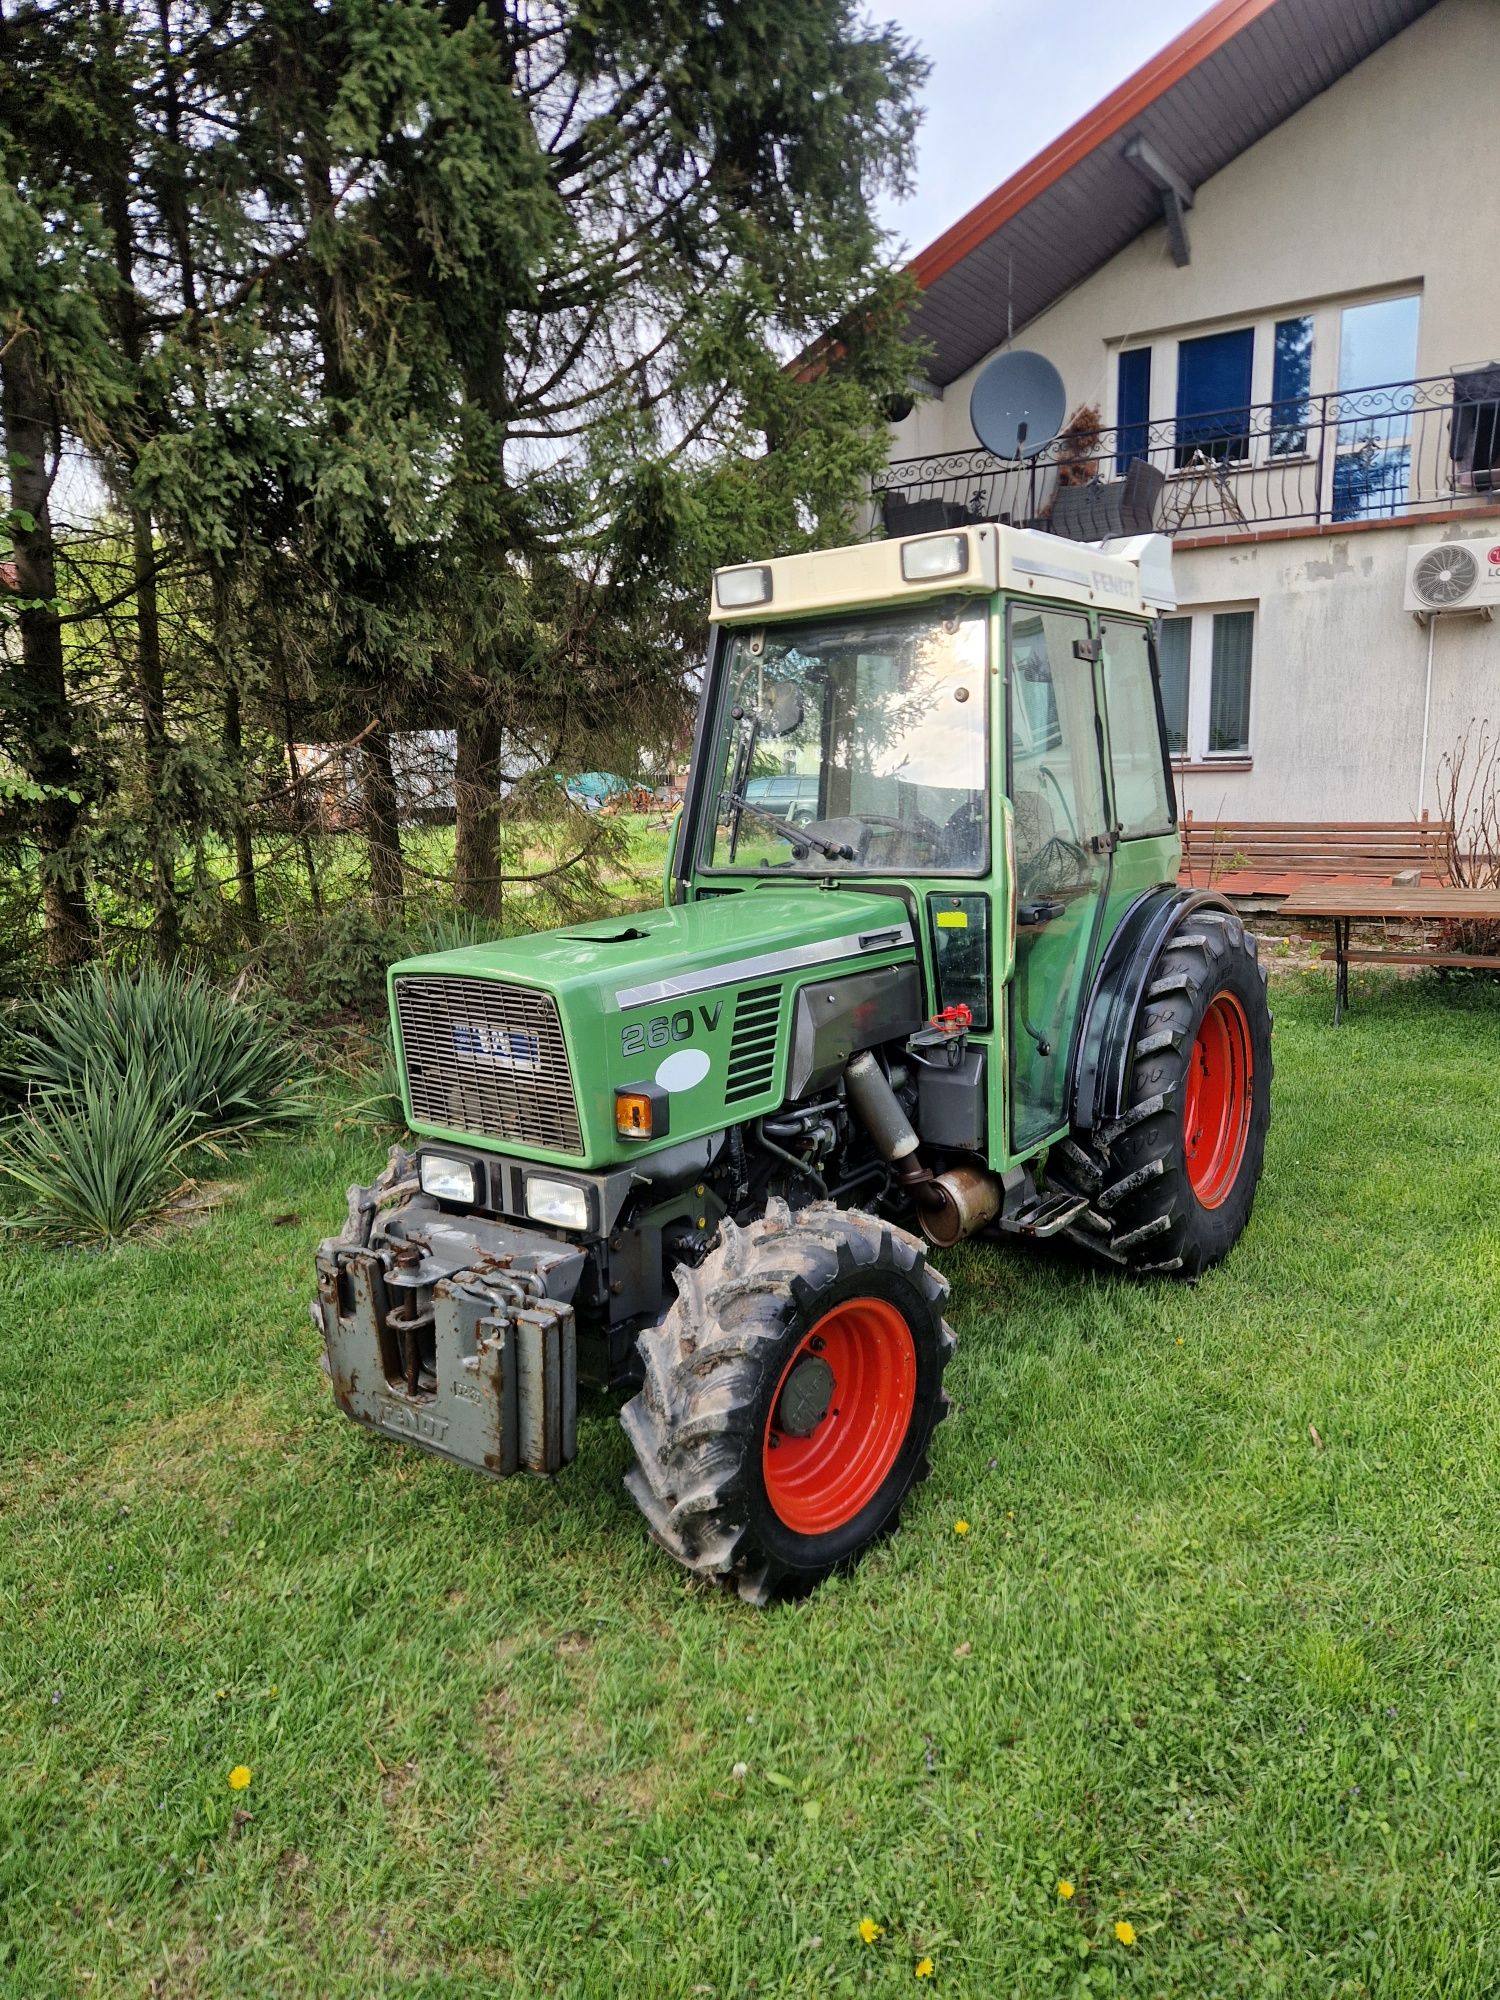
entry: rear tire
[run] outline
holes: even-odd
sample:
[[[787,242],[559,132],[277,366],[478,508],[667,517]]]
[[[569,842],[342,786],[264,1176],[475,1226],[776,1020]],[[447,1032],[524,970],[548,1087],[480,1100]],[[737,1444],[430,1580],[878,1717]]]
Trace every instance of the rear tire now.
[[[928,1441],[949,1407],[941,1379],[956,1342],[941,1313],[948,1284],[927,1266],[924,1247],[904,1231],[865,1214],[819,1203],[794,1212],[777,1199],[745,1229],[725,1221],[720,1242],[700,1266],[677,1271],[678,1296],[660,1324],[640,1337],[644,1384],[621,1414],[636,1460],[625,1480],[655,1540],[690,1572],[732,1584],[752,1604],[805,1590],[893,1528],[907,1491],[928,1474]]]
[[[1225,1257],[1248,1223],[1263,1162],[1272,1082],[1271,1018],[1254,940],[1231,912],[1200,908],[1162,948],[1137,1015],[1128,1102],[1119,1120],[1093,1132],[1076,1131],[1048,1160],[1048,1179],[1089,1197],[1089,1207],[1069,1233],[1093,1250],[1137,1272],[1172,1272],[1192,1280]]]

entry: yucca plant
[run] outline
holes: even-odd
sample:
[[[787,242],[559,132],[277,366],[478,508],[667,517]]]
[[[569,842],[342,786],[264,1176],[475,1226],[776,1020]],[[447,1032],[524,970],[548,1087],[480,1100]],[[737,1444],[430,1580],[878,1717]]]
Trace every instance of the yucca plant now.
[[[193,1118],[185,1107],[164,1105],[159,1079],[144,1056],[132,1053],[120,1068],[107,1058],[86,1063],[67,1089],[42,1091],[0,1131],[0,1173],[20,1199],[9,1219],[16,1226],[74,1240],[113,1242],[160,1215],[184,1179],[183,1156],[191,1141]]]
[[[190,1138],[231,1137],[258,1126],[289,1121],[306,1110],[297,1093],[295,1052],[255,1004],[215,985],[200,974],[165,971],[150,965],[124,976],[93,967],[51,999],[42,1018],[18,1036],[14,1063],[19,1077],[35,1094],[78,1094],[89,1075],[124,1074],[137,1059],[149,1075],[163,1117],[185,1114]]]

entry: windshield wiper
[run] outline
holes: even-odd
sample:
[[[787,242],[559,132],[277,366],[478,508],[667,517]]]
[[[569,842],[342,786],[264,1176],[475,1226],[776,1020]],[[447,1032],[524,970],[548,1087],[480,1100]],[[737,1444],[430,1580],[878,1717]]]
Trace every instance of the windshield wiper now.
[[[731,790],[724,793],[724,802],[738,813],[748,812],[780,833],[798,849],[815,848],[827,858],[837,860],[853,860],[857,858],[854,850],[846,844],[827,841],[775,816],[749,800],[742,794]]]

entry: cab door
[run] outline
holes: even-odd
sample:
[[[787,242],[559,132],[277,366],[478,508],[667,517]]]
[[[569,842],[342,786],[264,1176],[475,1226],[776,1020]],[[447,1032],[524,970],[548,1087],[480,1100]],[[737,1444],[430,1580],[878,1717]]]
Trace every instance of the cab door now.
[[[1016,935],[1014,968],[1008,994],[1011,1140],[1014,1153],[1032,1152],[1066,1122],[1066,1091],[1070,1047],[1100,914],[1109,884],[1113,840],[1103,774],[1103,735],[1096,695],[1095,644],[1085,614],[1013,601],[1006,616],[1007,782],[1014,823]]]

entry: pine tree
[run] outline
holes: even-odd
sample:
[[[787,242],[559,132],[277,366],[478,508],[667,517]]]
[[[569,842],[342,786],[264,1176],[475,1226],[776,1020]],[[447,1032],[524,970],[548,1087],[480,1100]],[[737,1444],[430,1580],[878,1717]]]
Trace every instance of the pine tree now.
[[[58,938],[81,927],[81,879],[62,864],[106,779],[141,819],[108,838],[146,863],[157,944],[170,952],[180,916],[182,847],[217,826],[233,837],[240,931],[254,932],[257,900],[248,816],[266,752],[288,737],[358,740],[372,898],[393,912],[405,875],[389,738],[407,728],[453,727],[459,736],[458,892],[472,909],[499,908],[504,787],[533,815],[567,810],[537,765],[621,759],[675,735],[713,563],[837,538],[880,450],[882,403],[910,368],[899,330],[901,291],[871,215],[874,192],[905,175],[920,64],[899,35],[867,28],[851,0],[741,0],[717,10],[610,0],[57,0],[4,19],[7,200],[30,233],[5,276],[7,425],[33,418],[93,456],[117,505],[128,574],[100,620],[99,564],[78,563],[64,581],[99,600],[47,611],[58,591],[38,553],[7,742],[46,799],[27,809],[62,899],[48,919]],[[134,741],[96,758],[80,734],[57,649],[78,619],[135,703]],[[39,515],[12,493],[19,534]]]

